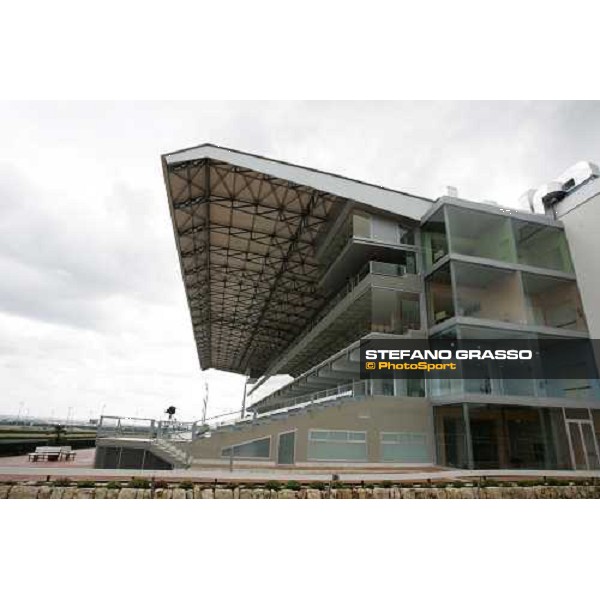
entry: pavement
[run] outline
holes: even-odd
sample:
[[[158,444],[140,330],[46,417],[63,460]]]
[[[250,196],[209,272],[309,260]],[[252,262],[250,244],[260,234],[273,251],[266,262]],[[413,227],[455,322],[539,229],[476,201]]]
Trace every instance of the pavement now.
[[[478,470],[422,469],[393,471],[389,469],[347,472],[331,470],[300,470],[276,468],[222,468],[193,466],[189,469],[160,470],[108,469],[93,469],[95,448],[78,450],[74,462],[29,462],[27,456],[0,457],[0,481],[34,481],[65,477],[74,480],[95,480],[99,481],[120,480],[127,480],[133,477],[152,478],[164,480],[189,480],[201,482],[228,481],[262,481],[275,480],[284,481],[293,480],[301,482],[308,481],[330,481],[335,472],[341,481],[352,482],[377,482],[381,481],[404,482],[464,480],[480,477],[488,477],[494,479],[535,479],[544,477],[553,478],[600,478],[600,471],[590,471],[512,470]]]

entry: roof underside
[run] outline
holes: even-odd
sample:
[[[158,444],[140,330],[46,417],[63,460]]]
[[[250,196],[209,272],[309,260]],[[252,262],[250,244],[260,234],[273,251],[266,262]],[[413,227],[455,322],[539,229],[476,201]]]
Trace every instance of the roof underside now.
[[[163,156],[163,166],[180,261],[201,367],[244,373],[257,378],[295,340],[325,301],[316,284],[321,273],[315,254],[316,246],[344,206],[346,199],[330,192],[325,184],[319,189],[301,182],[301,176],[294,181],[276,176],[270,167],[280,163],[231,151],[232,162],[221,160],[224,149],[208,145],[196,149]],[[254,160],[253,167],[269,166],[263,169],[249,168],[247,160],[235,160],[235,156]],[[423,199],[423,212],[428,204]]]

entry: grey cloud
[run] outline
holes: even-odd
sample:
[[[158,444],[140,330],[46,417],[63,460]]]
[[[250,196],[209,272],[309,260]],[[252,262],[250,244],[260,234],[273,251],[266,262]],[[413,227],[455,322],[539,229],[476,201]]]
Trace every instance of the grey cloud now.
[[[168,212],[150,193],[129,188],[122,184],[115,184],[111,195],[95,207],[89,205],[99,199],[78,198],[76,188],[71,199],[61,201],[40,186],[31,183],[14,169],[2,167],[0,175],[0,310],[33,318],[89,327],[100,326],[108,318],[101,302],[116,295],[128,295],[146,302],[170,303],[177,288],[177,273],[173,268],[175,253],[168,224]]]

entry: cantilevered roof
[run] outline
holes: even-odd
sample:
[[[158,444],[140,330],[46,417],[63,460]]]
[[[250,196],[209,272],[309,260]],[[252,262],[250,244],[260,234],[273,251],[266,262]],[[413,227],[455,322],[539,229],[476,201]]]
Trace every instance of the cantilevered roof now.
[[[212,145],[206,145],[162,155],[163,168],[178,251],[201,367],[218,369],[259,376],[299,335],[325,300],[316,285],[321,272],[314,250],[348,200],[419,220],[431,205],[430,200],[303,167]]]

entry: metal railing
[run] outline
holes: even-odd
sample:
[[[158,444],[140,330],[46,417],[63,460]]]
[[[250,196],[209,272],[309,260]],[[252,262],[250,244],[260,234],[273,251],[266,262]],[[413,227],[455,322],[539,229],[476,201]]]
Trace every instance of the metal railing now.
[[[134,417],[108,416],[102,415],[97,428],[97,438],[104,438],[114,437],[119,438],[131,438],[152,440],[157,439],[162,439],[173,442],[182,441],[192,441],[205,433],[209,427],[198,421],[188,422],[136,418]]]
[[[361,380],[351,383],[342,385],[322,391],[282,400],[270,405],[268,410],[257,415],[258,417],[262,417],[289,410],[291,408],[299,408],[329,401],[352,397],[363,397],[371,394],[371,382],[368,380]],[[257,417],[251,417],[241,420],[245,422],[252,420]]]

